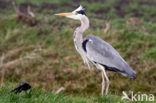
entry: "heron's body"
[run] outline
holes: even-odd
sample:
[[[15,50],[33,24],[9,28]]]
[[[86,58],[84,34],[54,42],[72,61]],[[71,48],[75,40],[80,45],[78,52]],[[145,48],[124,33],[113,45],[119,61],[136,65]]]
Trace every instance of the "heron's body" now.
[[[106,78],[107,84],[106,91],[105,93],[107,94],[109,86],[109,80],[106,74],[105,70],[113,71],[121,73],[126,76],[130,77],[131,78],[135,78],[135,72],[125,61],[115,49],[108,43],[98,37],[93,35],[89,35],[83,39],[83,34],[85,31],[85,30],[89,28],[89,21],[87,16],[85,16],[84,12],[82,7],[80,6],[79,8],[72,12],[73,14],[68,13],[60,14],[56,14],[62,16],[68,15],[67,16],[67,17],[80,20],[81,22],[81,26],[76,29],[74,33],[74,42],[76,49],[80,54],[83,59],[84,63],[88,65],[89,69],[90,67],[90,63],[94,64],[97,68],[98,69],[102,70],[102,79],[103,77],[102,86],[102,96],[103,94],[105,83],[104,77]]]
[[[83,44],[82,46],[87,55],[88,58],[96,64],[98,63],[99,64],[105,67],[106,70],[112,71],[119,72],[125,75],[131,77],[129,78],[134,78],[134,72],[125,61],[113,47],[108,43],[98,37],[93,35],[90,35],[88,36],[84,39]],[[99,46],[102,45],[104,46]],[[94,54],[96,55],[91,55]]]

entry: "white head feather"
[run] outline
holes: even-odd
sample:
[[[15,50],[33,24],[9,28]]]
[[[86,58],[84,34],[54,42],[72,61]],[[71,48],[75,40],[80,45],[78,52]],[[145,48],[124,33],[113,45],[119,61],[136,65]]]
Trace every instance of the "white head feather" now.
[[[77,9],[72,12],[72,13],[76,13],[76,12],[81,10],[85,10],[85,8],[80,5]]]

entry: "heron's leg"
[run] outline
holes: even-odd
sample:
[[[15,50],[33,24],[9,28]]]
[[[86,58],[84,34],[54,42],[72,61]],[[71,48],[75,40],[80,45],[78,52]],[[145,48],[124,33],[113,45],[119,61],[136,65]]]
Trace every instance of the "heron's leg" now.
[[[107,86],[105,92],[106,96],[107,95],[109,87],[109,80],[107,75],[105,69],[103,69],[103,73],[105,77],[107,82]]]
[[[101,70],[103,71],[101,71],[102,75],[102,86],[101,93],[103,97],[103,93],[105,88],[105,77],[104,72],[103,72],[105,68],[102,66],[102,65],[98,64],[95,66]]]
[[[103,94],[105,86],[104,74],[102,70],[101,74],[102,72],[102,86],[101,93],[103,97]]]

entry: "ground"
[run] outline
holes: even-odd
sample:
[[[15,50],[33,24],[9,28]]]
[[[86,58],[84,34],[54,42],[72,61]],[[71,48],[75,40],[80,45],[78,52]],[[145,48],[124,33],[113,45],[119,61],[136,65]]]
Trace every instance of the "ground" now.
[[[19,19],[12,5],[11,0],[0,0],[0,54],[1,58],[0,69],[1,72],[0,79],[1,96],[0,101],[4,101],[7,97],[15,102],[23,101],[24,102],[26,97],[30,102],[42,101],[41,99],[49,98],[46,102],[51,101],[49,95],[53,95],[53,99],[58,96],[59,98],[63,97],[62,101],[67,100],[67,102],[72,102],[77,100],[77,102],[91,102],[95,103],[108,102],[114,97],[115,101],[119,101],[122,96],[122,91],[133,91],[136,93],[140,92],[143,93],[156,95],[156,53],[156,6],[156,0],[96,0],[98,1],[89,0],[85,1],[81,0],[44,0],[40,1],[36,0],[15,0],[16,4],[19,5],[19,9],[24,13],[27,12],[28,4],[35,15],[35,18],[28,20]],[[81,3],[86,9],[86,15],[89,17],[91,26],[85,33],[84,37],[89,34],[93,34],[100,37],[112,45],[136,72],[136,79],[132,80],[127,77],[125,77],[118,73],[110,72],[107,73],[110,80],[109,97],[100,97],[101,89],[101,75],[100,71],[92,70],[88,70],[88,67],[84,65],[80,56],[76,51],[73,42],[73,33],[76,27],[80,25],[79,21],[76,21],[65,18],[56,17],[54,13],[69,12],[77,8]],[[25,93],[11,96],[9,95],[5,96],[9,91],[23,81],[25,81],[32,85],[32,92]],[[55,93],[61,87],[65,88],[61,95],[55,95]],[[44,98],[39,99],[42,95]],[[36,99],[33,101],[34,95]],[[17,97],[21,97],[18,100]]]

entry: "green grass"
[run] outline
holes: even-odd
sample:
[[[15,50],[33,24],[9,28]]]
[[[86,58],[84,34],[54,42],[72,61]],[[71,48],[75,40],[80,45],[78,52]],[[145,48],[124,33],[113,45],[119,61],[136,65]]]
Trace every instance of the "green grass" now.
[[[40,89],[41,90],[35,89],[31,89],[25,92],[17,93],[19,94],[10,93],[10,87],[3,87],[2,89],[1,87],[0,96],[0,103],[140,103],[140,102],[124,100],[121,100],[119,96],[112,95],[108,94],[108,95],[101,97],[100,95],[99,97],[93,96],[82,97],[78,96],[69,96],[68,94],[68,96],[61,93],[57,94],[53,91],[46,92]],[[141,101],[144,103],[146,103],[146,101]],[[152,102],[147,102],[150,103],[154,103]]]
[[[58,94],[57,94],[53,91],[46,92],[40,89],[40,90],[35,89],[31,89],[25,92],[22,92],[17,94],[11,93],[9,92],[11,88],[14,88],[12,86],[8,86],[1,88],[0,95],[0,103],[41,103],[39,102],[44,103],[118,103],[116,102],[121,103],[130,103],[122,100],[121,101],[119,97],[111,95],[108,95],[104,97],[87,97],[83,98],[85,97],[75,96],[71,96],[63,95],[62,93]],[[8,83],[5,85],[9,85]]]
[[[42,102],[42,101],[49,102],[56,98],[56,102],[87,103],[115,102],[123,103],[126,101],[121,101],[122,91],[132,91],[156,95],[155,81],[156,79],[156,29],[156,19],[154,15],[156,9],[154,0],[141,0],[128,2],[121,0],[109,0],[105,1],[89,2],[81,0],[77,2],[73,1],[59,0],[60,1],[50,0],[43,1],[31,0],[28,1],[24,0],[16,0],[17,4],[26,3],[31,3],[34,5],[31,10],[35,11],[36,15],[35,19],[39,21],[40,23],[34,26],[28,26],[26,23],[17,21],[16,15],[11,5],[6,6],[6,8],[0,8],[0,56],[4,58],[2,65],[0,63],[0,103],[15,102]],[[111,44],[137,73],[137,79],[132,80],[117,73],[108,72],[108,76],[110,80],[110,90],[109,88],[110,95],[104,97],[100,97],[101,89],[101,72],[93,70],[88,70],[87,66],[83,65],[83,62],[80,56],[75,50],[73,42],[73,33],[76,27],[81,24],[77,21],[64,18],[57,17],[53,14],[63,12],[70,12],[81,4],[87,8],[86,13],[90,20],[90,29],[84,33],[84,37],[89,34],[93,34],[100,37]],[[10,95],[6,94],[10,89],[24,80],[32,84],[33,89],[27,93],[23,93],[16,95],[14,94]],[[61,86],[65,88],[61,95],[55,95],[54,91],[58,90]],[[110,26],[106,33],[106,27],[105,23],[109,23]],[[6,82],[11,86],[7,89],[2,87],[7,86]],[[14,64],[8,64],[12,62]]]

